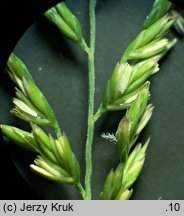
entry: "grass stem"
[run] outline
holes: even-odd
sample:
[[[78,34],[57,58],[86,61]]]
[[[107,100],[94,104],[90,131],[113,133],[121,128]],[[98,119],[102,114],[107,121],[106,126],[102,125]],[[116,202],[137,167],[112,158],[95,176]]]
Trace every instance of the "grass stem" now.
[[[85,199],[90,200],[91,198],[91,186],[92,166],[92,147],[94,132],[94,104],[95,84],[95,69],[94,64],[95,44],[96,25],[95,20],[95,10],[96,0],[90,0],[89,8],[90,26],[90,50],[88,54],[88,59],[89,79],[89,96],[88,121],[87,139],[86,142],[86,152],[85,156],[86,164],[85,186],[85,188],[86,194]]]

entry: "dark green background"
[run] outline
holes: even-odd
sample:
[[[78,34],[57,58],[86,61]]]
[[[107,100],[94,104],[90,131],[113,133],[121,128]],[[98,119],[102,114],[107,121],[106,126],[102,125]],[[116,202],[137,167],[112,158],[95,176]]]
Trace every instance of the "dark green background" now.
[[[88,84],[87,61],[86,55],[76,45],[62,37],[55,27],[54,27],[42,16],[38,21],[29,28],[18,43],[15,49],[15,53],[26,63],[36,82],[54,109],[60,123],[62,130],[66,132],[71,142],[72,147],[79,159],[81,166],[83,179],[85,166],[84,155],[85,148],[87,113],[88,91]],[[178,43],[172,51],[161,64],[161,69],[159,73],[151,79],[151,101],[155,107],[154,113],[152,119],[140,138],[144,142],[151,134],[151,142],[149,146],[144,169],[134,187],[134,193],[131,199],[184,199],[184,124],[183,126],[184,118],[183,112],[184,108],[184,87],[183,83],[184,77],[183,71],[184,63],[184,43],[180,38]],[[96,51],[96,98],[95,107],[97,108],[102,98],[104,86],[111,74],[116,63],[120,58],[126,47],[139,32],[144,19],[151,9],[153,0],[131,0],[127,1],[123,0],[99,0],[97,6],[97,28]],[[108,173],[111,168],[116,166],[118,162],[116,148],[116,146],[101,138],[100,134],[104,132],[115,132],[119,121],[125,112],[119,112],[117,113],[110,113],[106,115],[97,123],[93,148],[93,175],[92,182],[93,198],[97,199],[103,188],[103,184]],[[29,184],[45,199],[80,199],[77,191],[70,186],[53,183],[32,173],[29,169],[29,165],[33,160],[35,155],[21,149],[13,144],[9,143],[7,154],[10,154],[18,170]],[[1,87],[1,92],[0,103],[0,122],[6,124],[11,124],[23,128],[27,128],[26,124],[11,115],[8,111],[13,107],[11,97],[14,93],[13,86],[5,73]],[[77,16],[81,22],[85,38],[88,42],[89,25],[88,12],[88,1],[84,0],[76,1],[68,0],[67,3]]]

